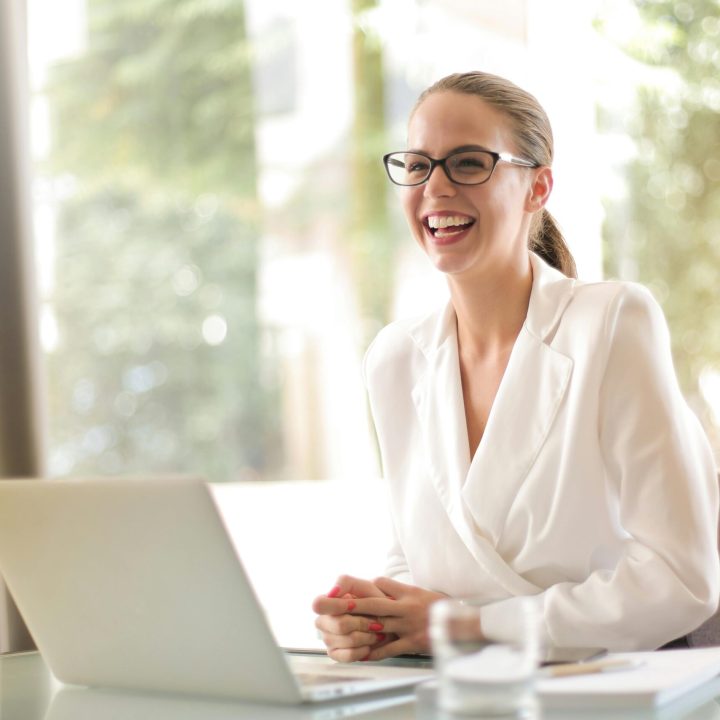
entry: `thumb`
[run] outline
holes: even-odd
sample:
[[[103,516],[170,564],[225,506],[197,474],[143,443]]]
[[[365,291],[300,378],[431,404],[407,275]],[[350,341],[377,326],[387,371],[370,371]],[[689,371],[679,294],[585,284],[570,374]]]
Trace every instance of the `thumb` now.
[[[387,577],[382,577],[374,579],[374,584],[384,595],[389,597],[392,599],[397,599],[406,594],[410,590],[414,589],[414,586],[403,583]]]

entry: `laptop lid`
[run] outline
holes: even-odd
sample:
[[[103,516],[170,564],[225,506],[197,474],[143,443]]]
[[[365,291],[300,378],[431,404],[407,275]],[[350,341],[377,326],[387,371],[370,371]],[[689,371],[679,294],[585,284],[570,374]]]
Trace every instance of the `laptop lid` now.
[[[104,478],[80,480],[0,480],[0,569],[41,652],[56,677],[63,682],[90,686],[187,693],[288,704],[329,699],[415,684],[433,675],[431,670],[421,667],[361,665],[338,665],[328,660],[292,658],[298,674],[277,644],[212,497],[209,487],[197,478]],[[301,675],[311,682],[297,682]]]
[[[0,569],[39,649],[56,677],[66,683],[201,694],[287,703],[300,702],[301,693],[282,652],[277,647],[265,617],[221,521],[207,486],[195,478],[107,478],[90,480],[0,481]]]

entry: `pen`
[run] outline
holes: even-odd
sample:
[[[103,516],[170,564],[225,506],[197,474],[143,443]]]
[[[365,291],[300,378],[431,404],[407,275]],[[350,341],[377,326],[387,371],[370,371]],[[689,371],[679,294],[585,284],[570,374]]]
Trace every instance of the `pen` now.
[[[632,669],[637,667],[641,664],[640,661],[632,659],[610,659],[592,662],[560,664],[548,667],[542,670],[541,674],[546,677],[565,677],[579,675],[618,671]]]

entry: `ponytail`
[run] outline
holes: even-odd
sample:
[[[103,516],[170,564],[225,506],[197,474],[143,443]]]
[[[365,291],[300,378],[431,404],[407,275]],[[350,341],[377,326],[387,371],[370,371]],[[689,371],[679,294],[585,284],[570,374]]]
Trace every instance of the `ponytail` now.
[[[548,210],[543,208],[531,230],[529,242],[529,249],[537,254],[550,265],[569,277],[577,279],[577,271],[574,259],[555,220]]]

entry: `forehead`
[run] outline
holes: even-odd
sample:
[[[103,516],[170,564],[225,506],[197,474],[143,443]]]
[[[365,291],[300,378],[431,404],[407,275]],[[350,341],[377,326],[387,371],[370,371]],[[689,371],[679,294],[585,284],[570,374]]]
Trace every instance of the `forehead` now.
[[[469,145],[480,145],[495,151],[515,151],[511,123],[505,114],[496,109],[477,96],[450,91],[441,91],[429,95],[416,109],[410,120],[408,128],[408,148],[422,150],[436,157],[443,155],[458,147]]]

